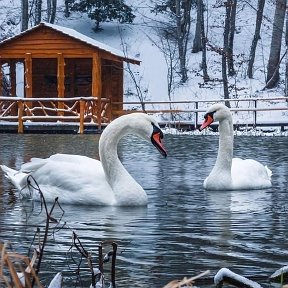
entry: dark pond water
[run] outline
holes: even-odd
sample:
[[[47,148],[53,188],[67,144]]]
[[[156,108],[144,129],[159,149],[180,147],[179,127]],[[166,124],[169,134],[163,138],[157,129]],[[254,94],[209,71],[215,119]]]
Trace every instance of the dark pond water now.
[[[119,287],[162,287],[173,279],[181,279],[185,276],[190,277],[208,269],[211,271],[202,287],[211,287],[214,275],[221,267],[227,267],[236,272],[269,286],[266,278],[276,270],[288,263],[288,204],[287,200],[288,186],[288,137],[235,137],[235,155],[246,158],[250,157],[268,165],[273,172],[273,188],[255,191],[207,192],[202,187],[202,182],[209,173],[215,160],[218,146],[218,136],[165,135],[165,142],[169,156],[165,160],[152,146],[136,138],[123,139],[119,148],[119,155],[127,169],[146,190],[149,198],[148,208],[133,208],[63,206],[65,213],[61,221],[66,223],[65,228],[58,230],[50,230],[55,233],[49,236],[41,269],[40,277],[46,285],[56,272],[63,271],[64,277],[64,287],[90,287],[86,261],[82,261],[80,274],[84,284],[78,282],[75,271],[81,260],[75,249],[70,253],[72,230],[76,232],[84,247],[91,252],[97,262],[98,245],[101,241],[112,240],[118,243],[116,270],[116,282]],[[0,134],[0,163],[17,168],[32,157],[47,157],[56,152],[80,154],[98,158],[98,135],[32,135]],[[0,179],[0,241],[10,241],[14,251],[26,254],[37,227],[44,231],[45,218],[38,205],[20,201],[15,190],[1,174]],[[55,217],[59,218],[60,212],[55,210]]]

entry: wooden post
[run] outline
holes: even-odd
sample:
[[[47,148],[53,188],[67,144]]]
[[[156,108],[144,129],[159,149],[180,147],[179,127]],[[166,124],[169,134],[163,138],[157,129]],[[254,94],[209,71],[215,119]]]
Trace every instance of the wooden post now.
[[[79,133],[82,134],[84,133],[84,116],[85,102],[84,100],[80,100],[80,118],[79,129]]]
[[[11,90],[11,96],[16,97],[14,96],[18,96],[16,94],[16,65],[15,60],[10,60],[10,74]]]
[[[100,242],[98,248],[98,266],[101,273],[103,273],[103,251],[102,242]]]
[[[32,92],[33,94],[32,87],[32,57],[31,53],[26,53],[25,56],[25,73],[24,71],[25,79],[25,98],[32,98]],[[32,103],[31,102],[27,102],[27,106],[30,108],[32,107]]]
[[[11,59],[10,62],[10,80],[11,86],[10,95],[14,97],[18,96],[16,94],[16,63],[14,59]],[[16,106],[13,106],[11,109],[11,114],[13,115],[17,115],[17,110]]]
[[[111,122],[112,120],[112,108],[111,99],[109,99],[108,107],[108,111],[107,115],[108,117],[108,121]]]
[[[254,110],[253,115],[254,120],[253,118],[253,124],[254,128],[256,128],[257,122],[257,112],[258,111]],[[254,100],[254,107],[256,110],[257,106],[257,100]]]
[[[3,93],[3,80],[2,65],[2,60],[0,60],[0,95],[4,96]]]
[[[194,129],[196,130],[198,126],[198,110],[197,112],[198,108],[198,101],[196,101],[195,104],[195,111],[196,109],[195,116],[195,120]]]
[[[112,244],[113,251],[111,265],[111,281],[112,287],[116,287],[116,281],[115,277],[116,273],[116,259],[117,249],[117,245],[114,241]]]
[[[17,101],[18,107],[18,133],[22,133],[24,132],[23,123],[23,106],[24,106],[22,101],[20,100]]]
[[[102,123],[101,114],[101,102],[102,86],[101,67],[101,59],[99,55],[99,53],[93,53],[92,70],[92,96],[97,97],[98,97],[97,106],[97,119],[98,129],[101,129],[101,121]]]
[[[65,76],[65,65],[64,58],[62,53],[58,53],[57,73],[57,79],[58,87],[57,85],[58,93],[58,98],[64,98],[65,94],[65,82],[64,84]],[[64,109],[64,103],[62,102],[58,102],[58,109]],[[62,116],[65,114],[61,111],[57,111],[57,116]]]

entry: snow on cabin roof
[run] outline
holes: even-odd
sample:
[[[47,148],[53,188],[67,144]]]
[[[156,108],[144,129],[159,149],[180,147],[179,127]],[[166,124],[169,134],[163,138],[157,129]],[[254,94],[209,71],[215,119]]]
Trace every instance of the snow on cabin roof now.
[[[42,25],[46,26],[63,33],[74,38],[86,43],[117,56],[118,56],[124,59],[131,60],[138,62],[140,62],[139,59],[132,59],[134,58],[127,56],[129,55],[125,55],[123,51],[119,50],[100,42],[81,33],[73,29],[53,24],[45,22],[41,22],[40,25]]]
[[[80,41],[93,46],[107,52],[112,54],[115,56],[121,57],[124,61],[131,62],[135,62],[140,65],[140,60],[129,56],[130,55],[125,55],[123,51],[114,48],[87,36],[71,28],[69,28],[45,22],[41,22],[40,24],[24,31],[17,35],[0,42],[0,44],[8,41],[12,39],[20,36],[29,32],[30,31],[34,30],[38,27],[40,26],[44,26],[49,27],[57,31],[74,38],[75,39],[80,40]]]

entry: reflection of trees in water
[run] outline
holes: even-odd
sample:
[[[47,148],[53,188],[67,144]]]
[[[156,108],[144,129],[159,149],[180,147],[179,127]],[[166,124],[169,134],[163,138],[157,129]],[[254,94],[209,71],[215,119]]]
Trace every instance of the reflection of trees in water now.
[[[149,202],[148,207],[133,209],[126,207],[106,207],[64,206],[65,213],[63,219],[69,227],[58,232],[49,239],[47,246],[47,256],[43,261],[44,279],[51,279],[53,273],[62,268],[72,279],[75,275],[69,270],[67,256],[72,234],[70,228],[76,230],[87,250],[96,251],[99,241],[106,239],[116,240],[118,247],[116,267],[120,287],[131,287],[134,281],[145,287],[160,287],[171,279],[182,279],[184,275],[189,276],[210,268],[213,272],[226,265],[235,266],[242,275],[252,275],[258,269],[267,274],[280,267],[287,259],[285,242],[288,226],[286,201],[288,172],[288,157],[284,157],[283,151],[287,150],[288,137],[236,137],[235,155],[244,158],[254,158],[268,165],[273,172],[273,187],[267,190],[219,192],[205,191],[202,185],[214,165],[217,156],[218,136],[165,135],[164,142],[169,155],[165,160],[153,146],[137,138],[124,138],[119,147],[119,155],[127,169],[147,191]],[[0,149],[0,164],[18,167],[32,156],[49,156],[55,152],[76,153],[92,157],[98,150],[97,135],[6,135],[2,134],[1,145],[8,143],[9,149]],[[10,239],[20,251],[26,252],[35,231],[35,223],[43,228],[44,219],[36,213],[30,217],[27,226],[23,203],[17,200],[13,205],[9,205],[9,191],[12,187],[1,173],[0,178],[0,241]]]

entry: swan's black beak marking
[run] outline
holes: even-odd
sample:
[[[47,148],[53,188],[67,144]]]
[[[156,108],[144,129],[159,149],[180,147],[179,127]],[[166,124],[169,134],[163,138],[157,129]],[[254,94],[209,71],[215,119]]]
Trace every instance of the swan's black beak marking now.
[[[204,121],[199,129],[199,131],[201,131],[210,125],[214,122],[214,120],[213,116],[214,112],[210,112],[212,113],[206,113],[204,116]]]
[[[151,137],[151,141],[152,143],[164,157],[167,157],[167,153],[165,148],[162,142],[161,143],[161,139],[163,139],[163,132],[156,126],[152,123],[153,127],[153,132]]]

